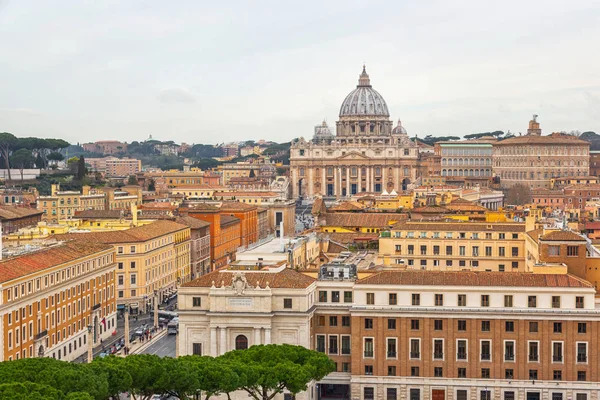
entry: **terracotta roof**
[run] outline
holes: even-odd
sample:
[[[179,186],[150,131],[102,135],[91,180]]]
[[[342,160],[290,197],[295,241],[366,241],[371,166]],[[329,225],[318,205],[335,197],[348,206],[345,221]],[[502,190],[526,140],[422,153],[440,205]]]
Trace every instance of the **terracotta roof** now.
[[[329,239],[338,243],[345,244],[354,243],[357,238],[365,239],[368,238],[376,241],[379,237],[379,233],[364,233],[360,232],[352,233],[332,233],[326,232],[328,233],[322,233],[321,235],[329,237]]]
[[[55,266],[66,263],[106,250],[112,249],[112,246],[104,244],[94,243],[87,241],[71,241],[42,250],[7,259],[0,261],[0,282],[5,282],[37,272]]]
[[[216,192],[212,195],[216,196],[233,197],[233,196],[240,197],[276,197],[279,195],[274,192],[267,192],[247,191],[231,191],[227,192]]]
[[[324,200],[321,198],[317,198],[314,202],[312,207],[311,214],[316,215],[314,214],[319,214],[326,213],[327,209]]]
[[[72,239],[89,241],[92,242],[112,244],[121,243],[142,242],[171,233],[186,229],[189,227],[172,221],[164,220],[159,220],[146,225],[132,228],[127,230],[117,231],[97,232],[75,233],[60,234],[52,236],[58,240],[68,240]]]
[[[541,236],[540,240],[549,241],[585,241],[585,239],[579,235],[573,232],[569,231],[552,231]]]
[[[539,229],[535,229],[527,232],[527,236],[528,235],[532,238],[537,241],[539,236],[542,235],[544,230],[541,228]]]
[[[190,212],[198,211],[203,212],[218,212],[219,208],[214,205],[202,202],[198,203],[190,203],[188,204],[188,208]]]
[[[439,214],[444,213],[448,213],[452,212],[448,208],[440,206],[426,206],[422,207],[416,208],[411,211],[414,213],[437,213]]]
[[[225,201],[227,202],[223,202],[220,208],[223,211],[244,211],[244,212],[256,210],[258,208],[254,205],[235,201]]]
[[[587,230],[591,229],[593,230],[600,229],[600,222],[596,221],[592,222],[587,222],[585,225],[585,229]]]
[[[395,224],[391,230],[429,231],[445,231],[476,232],[480,231],[497,232],[525,232],[525,223],[500,223],[478,222],[417,222],[408,221]]]
[[[460,198],[452,201],[446,205],[446,208],[453,211],[468,212],[483,212],[488,211],[488,209],[473,202]]]
[[[338,213],[327,213],[325,217],[326,220],[324,226],[333,226],[367,228],[388,228],[393,223],[406,220],[407,216],[406,214],[394,213],[347,213],[342,212]]]
[[[85,210],[81,211],[76,211],[74,215],[76,218],[91,219],[120,219],[123,215],[121,210]]]
[[[348,250],[348,246],[334,241],[329,241],[328,244],[326,253],[332,253],[337,254]]]
[[[141,210],[151,210],[155,209],[172,210],[176,209],[178,207],[168,202],[148,202],[150,203],[145,203],[137,207]]]
[[[490,287],[494,286],[517,287],[560,287],[593,288],[592,284],[584,280],[569,274],[541,274],[510,272],[484,272],[462,271],[382,271],[371,276],[357,281],[356,285],[365,284],[381,284],[431,286],[483,286]]]
[[[185,225],[191,228],[192,229],[198,229],[210,226],[210,223],[200,219],[187,216],[176,217],[175,222],[176,222],[180,224]]]
[[[366,207],[362,204],[357,202],[347,201],[346,201],[334,206],[333,206],[328,209],[329,212],[352,211],[360,211],[364,209]]]
[[[276,289],[282,288],[291,289],[302,289],[306,288],[316,281],[315,279],[291,269],[286,268],[278,272],[244,272],[249,285],[256,286],[257,282],[261,288],[265,288],[268,282],[269,287]],[[220,287],[224,284],[226,286],[231,286],[233,276],[235,271],[227,271],[217,270],[202,276],[196,279],[182,285],[182,287],[210,287],[214,284],[216,287]]]
[[[547,136],[542,136],[528,135],[515,137],[507,139],[494,143],[494,146],[516,145],[533,144],[544,144],[548,145],[557,144],[562,144],[585,145],[590,146],[591,143],[573,136],[554,133]]]
[[[0,205],[0,220],[9,220],[22,218],[37,215],[43,214],[44,212],[36,209],[19,207],[3,205]]]
[[[239,223],[240,221],[240,219],[234,216],[226,215],[221,215],[220,220],[220,226],[223,227],[232,224]]]

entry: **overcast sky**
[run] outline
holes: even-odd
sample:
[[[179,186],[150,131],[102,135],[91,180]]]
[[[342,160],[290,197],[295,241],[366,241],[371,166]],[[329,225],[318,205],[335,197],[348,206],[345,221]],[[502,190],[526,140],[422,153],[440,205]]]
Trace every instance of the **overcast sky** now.
[[[334,125],[343,99],[355,86],[364,61],[374,87],[387,102],[393,121],[401,118],[410,135],[459,135],[494,130],[525,132],[529,118],[536,112],[545,134],[562,130],[600,130],[600,1],[444,1],[328,1],[200,1],[66,0],[54,1],[0,0],[0,129],[21,136],[60,137],[74,143],[105,139],[144,140],[151,134],[155,139],[192,143],[210,143],[255,139],[286,141],[299,136],[312,137],[313,127],[325,118]]]

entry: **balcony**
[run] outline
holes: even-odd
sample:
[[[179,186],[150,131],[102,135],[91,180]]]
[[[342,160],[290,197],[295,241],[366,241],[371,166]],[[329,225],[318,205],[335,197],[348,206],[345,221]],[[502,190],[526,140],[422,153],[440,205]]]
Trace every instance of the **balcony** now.
[[[507,361],[514,361],[515,357],[515,355],[513,354],[505,354],[504,358],[506,362]]]
[[[45,330],[40,332],[34,336],[34,340],[38,340],[43,338],[47,336],[48,334],[47,330]]]
[[[373,353],[374,355],[373,351],[364,351],[364,357],[367,358],[373,358]]]
[[[585,354],[577,354],[577,362],[579,363],[583,363],[587,362],[587,355]]]
[[[481,356],[481,360],[483,361],[487,361],[491,360],[491,354],[487,353],[482,353]]]
[[[397,353],[396,352],[392,352],[388,351],[387,354],[387,358],[395,358],[397,357]]]
[[[413,359],[420,359],[420,352],[410,352],[410,358]]]
[[[562,362],[563,360],[563,359],[562,355],[554,355],[553,358],[553,362]]]
[[[434,355],[434,359],[438,360],[442,360],[444,358],[443,353],[444,352],[435,352]]]
[[[92,311],[94,311],[100,308],[101,306],[101,304],[99,303],[97,304],[96,304],[92,307]]]
[[[462,352],[458,352],[457,355],[457,359],[460,360],[466,360],[467,358],[467,354]]]

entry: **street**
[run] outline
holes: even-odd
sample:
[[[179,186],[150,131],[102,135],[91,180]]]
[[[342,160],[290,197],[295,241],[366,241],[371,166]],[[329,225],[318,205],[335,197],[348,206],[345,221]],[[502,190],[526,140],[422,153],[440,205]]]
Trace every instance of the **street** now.
[[[163,357],[175,357],[176,353],[176,335],[165,335],[157,340],[151,345],[142,352],[142,354],[154,354]]]

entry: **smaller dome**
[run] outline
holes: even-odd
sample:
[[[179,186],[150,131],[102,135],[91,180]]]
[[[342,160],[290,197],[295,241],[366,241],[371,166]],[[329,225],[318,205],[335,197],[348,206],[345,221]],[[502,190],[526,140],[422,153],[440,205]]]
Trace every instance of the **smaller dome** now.
[[[406,129],[402,126],[401,121],[399,118],[397,126],[392,130],[392,134],[405,135],[407,135],[407,133]]]
[[[329,142],[333,140],[334,139],[334,135],[332,133],[325,120],[324,120],[321,125],[316,125],[314,131],[313,142],[320,142],[325,141]]]

